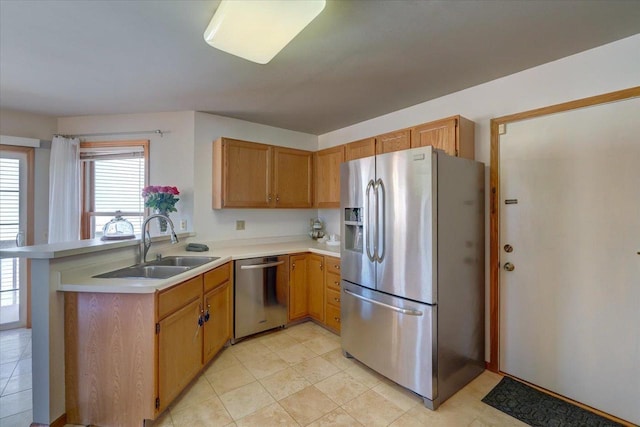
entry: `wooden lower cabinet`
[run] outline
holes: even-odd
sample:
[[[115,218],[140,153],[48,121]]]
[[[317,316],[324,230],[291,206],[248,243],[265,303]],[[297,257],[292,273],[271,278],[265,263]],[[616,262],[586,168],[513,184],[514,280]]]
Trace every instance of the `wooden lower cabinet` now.
[[[307,277],[308,297],[308,310],[309,316],[321,322],[324,322],[324,256],[313,254],[309,254],[307,257],[307,265],[308,273]]]
[[[341,292],[341,286],[340,282],[341,278],[340,274],[341,266],[341,262],[340,258],[326,256],[325,259],[326,271],[324,287],[325,293],[325,325],[337,333],[340,334],[341,308],[340,304]]]
[[[146,294],[92,293],[65,293],[65,392],[67,422],[73,424],[127,427],[140,427],[145,419],[155,419],[198,373],[207,362],[224,346],[231,337],[232,301],[232,281],[230,262],[215,269],[159,292]],[[205,309],[209,309],[209,321],[204,320]]]
[[[199,322],[203,302],[199,299],[192,302],[159,322],[158,345],[158,385],[159,411],[164,410],[169,404],[196,375],[202,367],[202,355],[203,341],[201,337],[202,329]]]
[[[230,282],[228,281],[210,291],[204,295],[204,305],[205,313],[209,314],[208,320],[205,321],[203,332],[204,336],[203,351],[203,363],[207,364],[231,338],[232,328],[232,300],[231,296],[232,288]]]
[[[308,300],[307,277],[307,254],[290,255],[289,265],[290,267],[289,282],[289,320],[296,320],[308,316]]]
[[[105,426],[140,427],[143,419],[154,419],[157,413],[155,407],[157,384],[157,354],[155,324],[155,294],[79,293],[64,292],[65,318],[64,338],[65,342],[65,373],[59,373],[61,381],[64,374],[65,388],[65,408],[68,424]]]
[[[326,326],[336,333],[340,333],[340,258],[319,255],[309,253],[307,254],[297,254],[290,257],[290,286],[289,321],[308,317]]]

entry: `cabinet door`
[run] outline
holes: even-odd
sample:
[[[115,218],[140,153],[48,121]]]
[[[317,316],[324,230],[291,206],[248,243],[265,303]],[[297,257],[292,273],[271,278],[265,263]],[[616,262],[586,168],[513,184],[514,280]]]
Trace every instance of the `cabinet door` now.
[[[315,155],[315,205],[319,208],[338,208],[340,204],[340,165],[344,160],[344,146],[339,146],[319,151]]]
[[[203,359],[203,363],[207,363],[231,338],[231,285],[228,281],[210,291],[204,295],[204,312],[209,314],[208,320],[206,320],[203,329],[204,338]]]
[[[407,149],[411,148],[411,133],[410,129],[407,129],[376,136],[376,153],[380,154]]]
[[[361,140],[352,142],[345,145],[345,161],[348,161],[365,157],[374,156],[376,151],[375,146],[375,138],[369,138]]]
[[[411,148],[427,146],[433,146],[434,148],[443,150],[448,154],[454,156],[458,156],[457,143],[457,118],[450,118],[417,126],[412,129]]]
[[[220,207],[229,208],[233,207],[240,208],[264,208],[270,206],[271,170],[271,146],[267,145],[230,139],[222,138],[220,155],[222,161],[219,165],[222,169],[219,174],[215,166],[219,163],[214,160],[214,180],[220,176],[222,180],[221,200],[219,202]],[[217,151],[214,146],[214,158]],[[214,209],[216,206],[216,201],[214,201]]]
[[[307,277],[307,260],[306,255],[292,255],[290,258],[290,275],[289,298],[289,320],[297,319],[308,315],[308,308]]]
[[[160,401],[159,413],[169,404],[196,375],[202,367],[202,329],[198,324],[202,303],[202,299],[197,299],[159,322],[158,345],[158,394]]]
[[[310,316],[320,321],[324,321],[324,257],[319,255],[311,254],[307,256],[307,266],[308,272],[307,276],[308,298],[308,311]]]
[[[325,325],[339,334],[340,332],[340,308],[341,304],[340,300],[341,296],[340,274],[341,266],[341,258],[325,256],[325,267],[326,271],[324,284],[325,298],[325,317],[324,321]]]
[[[273,206],[280,208],[309,208],[313,207],[313,199],[312,174],[313,170],[312,153],[308,151],[298,150],[280,147],[273,147],[274,165],[272,199]]]

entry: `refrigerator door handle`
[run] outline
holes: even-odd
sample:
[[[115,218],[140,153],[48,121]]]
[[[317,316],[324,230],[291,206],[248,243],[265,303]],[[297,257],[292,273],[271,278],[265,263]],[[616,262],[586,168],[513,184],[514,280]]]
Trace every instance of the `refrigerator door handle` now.
[[[411,309],[407,309],[398,307],[368,298],[357,294],[348,290],[349,289],[344,289],[344,292],[358,299],[368,302],[372,304],[381,306],[403,314],[415,316],[421,316],[424,314],[422,311]]]
[[[380,263],[384,260],[385,254],[385,241],[386,237],[385,233],[386,211],[386,198],[385,187],[382,179],[378,179],[376,185],[376,197],[379,191],[380,190],[381,197],[383,203],[379,204],[379,200],[377,196],[377,207],[376,205],[377,212],[381,212],[381,220],[379,218],[376,224],[376,230],[381,230],[382,240],[379,240],[379,236],[376,236],[376,241],[380,243],[381,252],[378,254],[378,247],[376,247],[376,260]]]
[[[369,180],[366,189],[366,202],[365,200],[367,211],[366,218],[367,220],[365,232],[365,240],[366,252],[367,256],[371,262],[375,261],[376,254],[377,248],[377,242],[374,246],[374,251],[375,252],[371,253],[371,249],[370,240],[371,240],[370,233],[371,228],[370,213],[371,212],[370,205],[370,192],[372,188],[374,188],[375,184],[373,180]],[[377,238],[377,233],[375,237]]]

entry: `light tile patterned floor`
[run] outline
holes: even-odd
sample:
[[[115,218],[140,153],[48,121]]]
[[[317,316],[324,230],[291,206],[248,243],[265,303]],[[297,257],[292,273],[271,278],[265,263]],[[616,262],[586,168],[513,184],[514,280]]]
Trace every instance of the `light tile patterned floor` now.
[[[0,332],[0,427],[22,427],[29,426],[32,420],[32,400],[31,329],[13,329]]]
[[[435,412],[423,407],[421,399],[352,359],[344,358],[341,352],[339,337],[310,322],[291,327],[248,339],[223,350],[203,372],[156,421],[155,427],[276,426],[386,426],[401,427],[424,426],[522,426],[525,425],[480,401],[499,381],[501,376],[487,371],[447,401]],[[31,421],[30,330],[0,331],[0,390],[0,427],[26,427]]]
[[[354,360],[342,356],[339,337],[311,322],[298,325],[245,340],[222,351],[191,386],[158,419],[155,425],[160,427],[269,426],[391,426],[395,427],[426,426],[524,426],[524,424],[481,402],[482,398],[499,382],[501,376],[487,371],[446,402],[436,412],[425,409],[420,398]]]

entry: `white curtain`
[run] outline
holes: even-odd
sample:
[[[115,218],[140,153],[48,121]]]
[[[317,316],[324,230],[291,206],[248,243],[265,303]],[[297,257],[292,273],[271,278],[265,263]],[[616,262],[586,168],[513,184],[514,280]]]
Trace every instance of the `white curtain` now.
[[[80,233],[81,200],[80,195],[80,166],[79,149],[80,141],[76,138],[72,139],[59,136],[55,136],[52,142],[50,161],[49,199],[49,215],[48,242],[51,243],[80,240]]]

